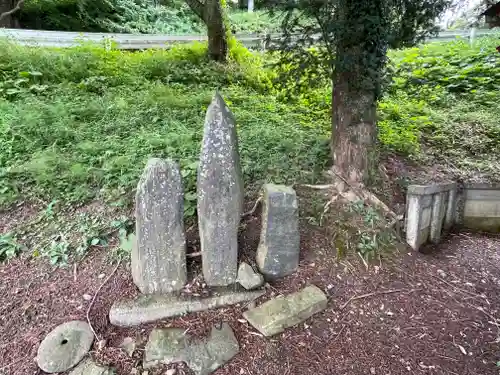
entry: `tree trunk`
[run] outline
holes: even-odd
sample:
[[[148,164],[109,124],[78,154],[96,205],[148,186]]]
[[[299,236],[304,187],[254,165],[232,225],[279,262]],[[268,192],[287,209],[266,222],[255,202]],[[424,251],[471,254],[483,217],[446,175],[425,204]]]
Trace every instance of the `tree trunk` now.
[[[205,4],[197,0],[186,0],[186,2],[191,9],[200,17],[207,26],[208,42],[208,51],[211,58],[216,61],[226,61],[228,52],[227,31],[224,22],[222,6],[220,0],[205,0]]]
[[[376,115],[375,96],[371,93],[358,90],[350,84],[351,79],[355,79],[357,75],[354,71],[352,75],[347,73],[337,74],[334,84],[333,93],[332,142],[332,149],[334,164],[336,171],[349,181],[357,183],[366,181],[370,171],[376,164],[375,155],[375,145],[377,132],[376,123]]]
[[[333,80],[332,105],[332,151],[335,171],[352,183],[364,183],[378,163],[376,152],[377,129],[376,124],[376,101],[380,85],[380,77],[385,59],[385,48],[381,43],[382,38],[375,31],[383,29],[379,23],[376,28],[367,21],[367,16],[376,17],[382,10],[381,0],[377,0],[369,2],[362,0],[341,0],[339,3],[338,22],[343,25],[343,32],[339,34],[335,44],[336,48],[335,73]],[[378,23],[384,16],[379,14]]]
[[[16,23],[14,15],[7,15],[0,19],[0,27],[3,28],[14,28]],[[0,15],[6,12],[10,11],[14,8],[16,4],[13,0],[0,0]]]
[[[208,51],[211,58],[216,61],[226,62],[228,51],[227,35],[223,17],[223,12],[220,0],[206,0],[204,14],[204,19],[207,26],[208,42]]]

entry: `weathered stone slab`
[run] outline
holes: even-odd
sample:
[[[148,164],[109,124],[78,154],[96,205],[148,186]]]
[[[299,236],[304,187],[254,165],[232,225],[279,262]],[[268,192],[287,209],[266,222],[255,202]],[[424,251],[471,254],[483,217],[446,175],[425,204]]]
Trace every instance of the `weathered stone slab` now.
[[[245,289],[250,290],[260,287],[264,284],[264,280],[263,276],[259,273],[255,272],[252,267],[248,263],[242,262],[238,269],[238,280],[237,278],[238,283],[244,287]]]
[[[138,185],[136,196],[136,243],[132,251],[131,262],[133,280],[141,292],[145,294],[164,293],[180,290],[186,282],[186,244],[183,220],[183,190],[179,166],[173,161],[153,158],[149,160]]]
[[[90,327],[86,322],[80,321],[71,321],[59,325],[48,334],[39,346],[36,359],[38,366],[45,372],[50,373],[63,372],[73,367],[81,361],[90,349],[94,339],[93,333]]]
[[[266,278],[273,279],[285,276],[292,273],[297,269],[299,261],[300,245],[298,204],[295,191],[290,187],[280,185],[266,184],[263,188],[262,228],[260,241],[256,257],[257,264],[261,272]]]
[[[325,309],[327,305],[327,297],[323,291],[312,284],[298,292],[285,296],[280,296],[270,300],[253,309],[244,312],[243,316],[247,319],[249,323],[265,336],[272,336],[282,332],[287,328],[294,326],[309,318],[313,315]]]
[[[227,323],[223,323],[220,328],[213,327],[209,338],[204,341],[194,341],[185,335],[185,330],[176,328],[160,329],[154,329],[151,333],[147,344],[145,348],[143,367],[147,369],[162,364],[169,364],[177,362],[185,362],[196,375],[207,375],[223,365],[238,353],[239,347],[238,343],[231,328]]]
[[[155,321],[171,317],[184,315],[189,313],[203,311],[227,305],[231,305],[256,299],[263,295],[265,291],[240,292],[226,291],[221,292],[209,297],[201,298],[192,298],[170,295],[159,296],[161,295],[140,296],[135,299],[118,301],[113,304],[110,311],[109,316],[111,324],[125,327],[138,325]]]
[[[446,205],[446,213],[443,227],[446,231],[452,228],[456,221],[457,201],[457,192],[456,188],[454,188],[447,192],[448,196],[448,197]]]
[[[430,241],[436,244],[440,242],[443,227],[444,219],[446,212],[447,208],[445,202],[445,194],[449,194],[446,191],[441,193],[437,193],[433,195],[432,212],[430,235],[429,234]]]
[[[233,116],[220,94],[216,93],[206,113],[197,184],[198,201],[197,205],[202,257],[203,274],[207,284],[213,286],[225,286],[236,282],[237,274],[237,262],[238,248],[237,241],[238,229],[242,212],[244,194],[236,129],[236,124]]]
[[[83,361],[76,367],[71,371],[69,375],[113,375],[114,371],[107,367],[98,365],[89,358]]]

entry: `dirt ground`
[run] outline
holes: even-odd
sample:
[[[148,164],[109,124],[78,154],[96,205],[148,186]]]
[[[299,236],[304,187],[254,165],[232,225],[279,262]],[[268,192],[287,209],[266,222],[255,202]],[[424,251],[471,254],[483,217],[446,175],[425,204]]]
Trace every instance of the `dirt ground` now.
[[[227,321],[234,330],[242,350],[228,364],[216,371],[215,375],[298,375],[314,373],[320,375],[361,375],[432,374],[477,375],[498,374],[500,323],[500,237],[463,233],[451,234],[441,245],[422,254],[403,250],[366,269],[356,257],[338,260],[324,229],[302,222],[301,264],[297,273],[267,287],[267,292],[260,302],[277,295],[292,292],[312,283],[323,289],[329,297],[328,309],[300,325],[272,338],[264,338],[242,319],[243,306],[236,306],[187,316],[133,329],[116,328],[109,324],[107,316],[113,300],[137,295],[125,261],[116,270],[104,251],[93,250],[79,266],[53,270],[44,260],[18,258],[0,266],[0,375],[26,375],[43,374],[34,361],[39,344],[46,334],[58,324],[75,319],[85,320],[90,300],[107,278],[111,277],[98,293],[89,315],[98,337],[106,342],[101,349],[96,339],[91,354],[97,361],[115,367],[118,375],[142,374],[141,361],[144,345],[152,327],[183,327],[196,336],[204,336],[215,322]],[[257,213],[246,221],[240,239],[242,259],[252,260],[258,242],[259,222]],[[126,336],[134,337],[139,344],[132,358],[118,346]],[[176,364],[177,374],[190,374],[189,370],[181,364]],[[149,370],[149,375],[165,374],[167,367]],[[190,251],[196,251],[196,241],[190,241]],[[195,259],[190,266],[195,270],[199,267]]]

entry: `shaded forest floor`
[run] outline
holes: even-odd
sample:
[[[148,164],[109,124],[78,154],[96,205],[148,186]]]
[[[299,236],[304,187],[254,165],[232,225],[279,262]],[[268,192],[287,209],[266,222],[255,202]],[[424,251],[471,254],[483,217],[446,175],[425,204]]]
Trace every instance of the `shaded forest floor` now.
[[[458,233],[452,234],[439,246],[423,254],[401,249],[366,269],[358,258],[348,257],[338,260],[326,231],[304,219],[301,225],[302,244],[300,265],[297,273],[266,287],[267,293],[259,302],[277,295],[292,292],[312,283],[323,289],[330,298],[327,309],[304,323],[272,338],[264,338],[242,319],[243,306],[235,306],[186,316],[132,329],[117,328],[110,325],[106,316],[114,299],[136,295],[127,262],[123,262],[98,294],[90,312],[90,319],[99,337],[107,342],[101,349],[95,341],[91,354],[97,361],[115,367],[117,375],[142,374],[141,360],[144,346],[150,331],[154,326],[187,328],[192,335],[205,336],[213,323],[226,320],[234,330],[241,349],[237,356],[214,374],[264,374],[268,375],[301,374],[444,374],[477,375],[498,374],[500,323],[497,319],[500,307],[500,237]],[[94,296],[101,284],[115,269],[108,256],[109,252],[94,248],[78,266],[54,269],[44,260],[20,257],[0,265],[0,375],[20,374],[27,375],[42,374],[34,360],[38,346],[45,335],[58,324],[74,319],[85,320],[90,296]],[[242,260],[253,260],[259,233],[259,218],[257,213],[245,221],[240,240]],[[138,345],[132,357],[118,347],[125,337],[133,337]],[[177,364],[177,374],[190,374],[185,366]],[[165,367],[149,371],[149,375],[165,374]],[[196,270],[199,265],[195,262],[189,266]],[[195,249],[196,243],[190,242],[190,247]]]

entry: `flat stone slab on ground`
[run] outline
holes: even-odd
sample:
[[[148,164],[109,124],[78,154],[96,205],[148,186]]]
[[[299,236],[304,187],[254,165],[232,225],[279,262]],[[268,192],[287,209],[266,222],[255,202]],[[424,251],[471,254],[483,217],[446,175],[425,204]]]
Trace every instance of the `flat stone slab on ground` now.
[[[143,365],[144,368],[150,368],[162,364],[169,364],[177,362],[186,362],[187,366],[197,375],[207,375],[223,365],[238,353],[239,349],[238,343],[231,328],[227,323],[223,323],[220,328],[213,327],[209,338],[203,341],[194,341],[185,335],[185,330],[177,328],[155,329],[151,332],[147,345],[146,343]]]
[[[131,257],[131,269],[134,282],[141,292],[145,294],[166,293],[182,289],[187,279],[186,268],[186,243],[183,220],[183,206],[184,196],[179,165],[175,161],[152,158],[148,162],[138,184],[136,196],[136,241],[133,247]]]
[[[71,321],[62,324],[53,329],[45,338],[39,346],[36,360],[39,368],[48,373],[63,372],[75,366],[81,361],[91,348],[94,338],[91,328],[86,322],[80,321]]]
[[[197,209],[202,258],[202,268],[205,281],[209,286],[225,286],[235,283],[237,278],[238,232],[243,206],[244,193],[235,119],[220,94],[216,92],[206,114],[197,183]]]
[[[253,300],[263,295],[265,291],[259,291],[237,292],[230,290],[217,293],[209,297],[192,298],[170,295],[160,296],[162,295],[140,296],[135,299],[129,300],[116,301],[112,306],[109,315],[111,324],[119,326],[134,326],[159,320],[171,317],[184,315],[188,313],[197,312]]]
[[[252,267],[248,263],[242,262],[238,269],[238,280],[237,278],[238,283],[248,290],[254,289],[259,287],[264,284],[264,277],[259,273],[254,271]]]
[[[69,375],[113,375],[114,371],[107,367],[98,365],[89,358],[82,362],[69,373]]]
[[[294,326],[309,318],[315,314],[325,309],[327,305],[327,297],[323,291],[314,285],[311,285],[298,292],[285,296],[280,296],[264,303],[255,308],[247,310],[243,315],[253,327],[266,336],[272,336],[282,332],[287,328]]]
[[[286,276],[292,273],[297,269],[299,261],[300,245],[298,203],[296,193],[293,188],[281,185],[269,184],[264,184],[263,191],[262,228],[260,242],[257,250],[256,261],[260,271],[267,279],[274,279]]]

